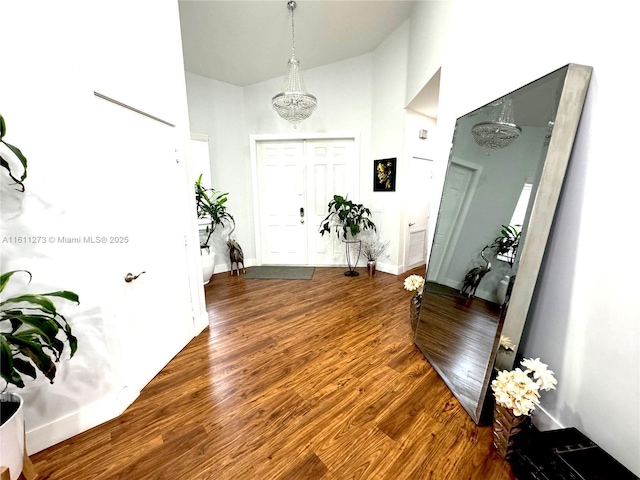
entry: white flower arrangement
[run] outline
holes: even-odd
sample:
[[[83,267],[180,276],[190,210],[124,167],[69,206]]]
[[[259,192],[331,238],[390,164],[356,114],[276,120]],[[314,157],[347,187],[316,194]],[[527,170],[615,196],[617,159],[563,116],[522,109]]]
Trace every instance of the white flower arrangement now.
[[[404,289],[409,291],[413,291],[416,297],[421,295],[424,284],[424,277],[417,275],[409,275],[404,281]]]
[[[557,381],[554,376],[554,372],[548,369],[546,364],[542,363],[539,358],[523,360],[520,365],[526,369],[517,368],[511,371],[501,370],[491,384],[496,403],[512,410],[514,416],[530,415],[539,403],[540,390],[548,391],[555,388]]]
[[[362,240],[361,249],[362,253],[364,254],[368,261],[376,261],[377,259],[384,251],[388,246],[390,242],[389,241],[385,242],[380,241],[376,236],[372,238],[367,238],[364,240]]]

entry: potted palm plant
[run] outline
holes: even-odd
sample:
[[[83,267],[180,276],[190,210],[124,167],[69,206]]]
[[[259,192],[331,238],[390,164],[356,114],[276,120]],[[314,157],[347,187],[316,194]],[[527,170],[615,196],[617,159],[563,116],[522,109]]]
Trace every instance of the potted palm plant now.
[[[70,291],[62,290],[40,294],[20,294],[0,301],[0,374],[4,384],[0,399],[1,406],[0,443],[2,447],[0,454],[0,465],[9,467],[12,480],[17,479],[22,471],[24,450],[24,425],[22,408],[23,402],[21,396],[15,393],[5,393],[9,384],[21,389],[25,386],[23,375],[35,379],[38,371],[53,383],[56,373],[56,366],[68,346],[70,359],[77,351],[77,341],[66,318],[59,312],[54,301],[62,299],[79,304],[78,295]],[[15,274],[26,274],[31,282],[31,272],[24,270],[15,270],[0,275],[0,295]]]
[[[362,204],[358,204],[339,195],[334,195],[332,199],[328,204],[328,214],[320,224],[320,232],[323,237],[325,233],[330,234],[333,228],[336,234],[345,244],[347,262],[349,269],[345,274],[347,276],[356,276],[359,274],[355,270],[360,254],[360,249],[358,249],[358,256],[356,261],[352,263],[350,252],[350,244],[359,243],[361,241],[356,238],[362,231],[370,229],[376,232],[376,227],[374,223],[371,219],[371,211]]]
[[[200,248],[203,272],[203,280],[204,284],[208,283],[213,273],[215,264],[215,253],[213,252],[209,243],[213,233],[219,226],[224,226],[225,222],[233,224],[233,228],[235,228],[235,221],[233,217],[227,210],[226,203],[228,199],[228,193],[221,193],[212,188],[205,188],[202,184],[202,175],[200,175],[195,183],[195,194],[198,220],[201,220],[200,243]]]

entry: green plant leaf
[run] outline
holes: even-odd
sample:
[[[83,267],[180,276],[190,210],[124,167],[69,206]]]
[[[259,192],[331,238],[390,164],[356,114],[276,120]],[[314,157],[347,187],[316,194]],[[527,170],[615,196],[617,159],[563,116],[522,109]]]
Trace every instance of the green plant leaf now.
[[[17,346],[18,349],[21,354],[29,358],[40,371],[53,383],[56,372],[56,368],[54,363],[46,352],[44,352],[42,347],[37,338],[36,338],[30,333],[18,333],[14,335],[5,335],[7,340]]]
[[[49,316],[43,315],[25,314],[21,312],[13,315],[9,318],[13,326],[15,323],[28,325],[37,331],[37,333],[47,339],[50,344],[56,336],[58,331],[62,330],[61,326]]]
[[[24,294],[16,297],[10,298],[0,303],[0,307],[1,306],[9,304],[22,303],[22,302],[37,305],[45,311],[52,314],[56,314],[56,308],[54,303],[49,299],[43,295],[39,294]]]
[[[9,148],[19,160],[23,167],[23,172],[20,178],[20,182],[24,181],[27,177],[27,160],[20,150],[20,149],[10,144],[9,144],[2,140],[1,142]]]
[[[5,136],[6,132],[6,126],[5,121],[2,115],[0,113],[0,140]]]
[[[29,275],[29,279],[27,283],[30,283],[32,276],[30,272],[26,270],[14,270],[0,275],[0,293],[2,292],[12,276],[16,273],[20,272],[24,272],[28,274]]]
[[[34,366],[30,363],[20,358],[13,358],[13,364],[14,368],[19,372],[28,376],[35,380],[36,377],[36,370]]]
[[[63,291],[58,291],[41,294],[44,296],[51,296],[63,298],[67,300],[71,301],[77,304],[79,304],[79,296],[75,293],[70,291],[62,290]]]

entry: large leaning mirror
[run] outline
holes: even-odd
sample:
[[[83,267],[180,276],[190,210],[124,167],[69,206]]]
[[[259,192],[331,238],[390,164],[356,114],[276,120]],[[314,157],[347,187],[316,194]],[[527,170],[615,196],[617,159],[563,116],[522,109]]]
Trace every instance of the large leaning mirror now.
[[[461,117],[457,120],[424,287],[419,318],[414,339],[416,344],[476,423],[486,423],[487,394],[493,368],[512,368],[515,354],[498,348],[501,335],[508,336],[517,350],[535,286],[591,75],[591,67],[570,64]]]

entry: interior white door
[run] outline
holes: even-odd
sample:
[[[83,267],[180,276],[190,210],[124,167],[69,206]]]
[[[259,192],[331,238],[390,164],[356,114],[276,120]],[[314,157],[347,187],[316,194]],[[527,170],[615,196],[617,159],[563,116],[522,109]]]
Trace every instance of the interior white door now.
[[[194,320],[191,307],[185,243],[186,221],[182,217],[185,186],[178,183],[187,181],[184,165],[176,160],[175,128],[100,98],[95,98],[94,108],[97,130],[94,140],[97,158],[92,158],[100,175],[95,185],[95,197],[108,214],[102,219],[107,243],[101,253],[102,257],[109,259],[105,271],[114,286],[113,293],[120,296],[120,322],[118,335],[121,343],[122,368],[125,385],[132,392],[139,392],[194,336]],[[124,279],[128,273],[138,277],[128,283]],[[111,141],[116,136],[119,142]]]
[[[428,279],[446,284],[446,270],[451,258],[452,250],[451,246],[455,245],[460,227],[464,221],[478,176],[479,170],[475,166],[452,162],[447,173],[447,178],[445,182],[445,187],[439,209],[437,233],[434,238],[430,259]]]
[[[432,160],[416,157],[412,157],[409,162],[409,196],[407,203],[408,218],[407,231],[408,244],[405,257],[405,268],[410,269],[426,262],[428,244],[427,240],[429,220],[430,204],[433,188],[433,180],[434,176]]]
[[[322,237],[319,232],[320,224],[327,214],[327,206],[334,194],[353,196],[357,176],[355,170],[355,140],[351,138],[339,139],[279,140],[257,142],[257,163],[260,222],[260,247],[262,264],[295,265],[331,265],[344,263],[344,249],[334,235]]]

